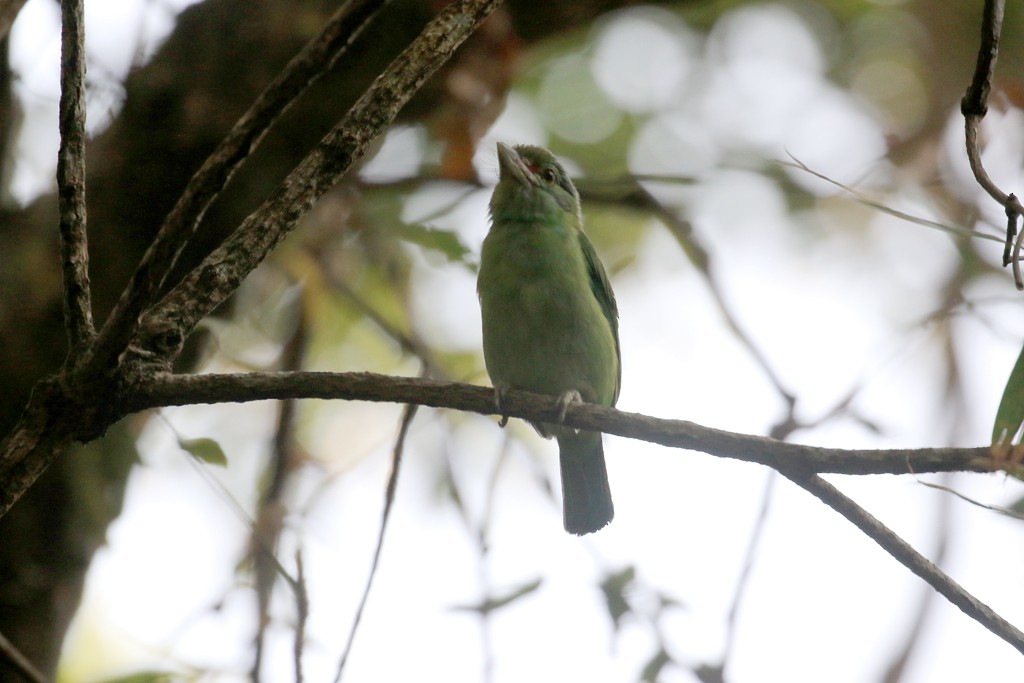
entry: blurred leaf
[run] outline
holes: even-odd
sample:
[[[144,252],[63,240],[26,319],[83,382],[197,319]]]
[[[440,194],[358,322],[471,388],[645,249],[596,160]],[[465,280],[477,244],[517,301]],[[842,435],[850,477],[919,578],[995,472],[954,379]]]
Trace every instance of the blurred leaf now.
[[[630,589],[635,579],[636,573],[635,567],[631,565],[616,573],[610,574],[601,582],[600,587],[604,595],[607,607],[615,629],[618,630],[621,618],[632,611],[625,593]]]
[[[468,611],[477,612],[482,615],[486,615],[495,610],[506,606],[537,590],[540,586],[542,582],[542,578],[537,578],[515,589],[503,596],[485,599],[484,601],[475,605],[457,606],[452,609],[459,611]]]
[[[652,657],[644,667],[641,673],[641,680],[645,683],[656,683],[659,675],[666,665],[672,661],[668,654],[663,648],[659,648],[658,652]]]
[[[183,439],[178,437],[178,446],[187,452],[198,460],[204,463],[217,466],[226,467],[228,463],[226,456],[218,442],[209,438]]]
[[[1021,352],[1012,370],[1007,383],[997,412],[992,435],[992,443],[1009,446],[1024,422],[1024,347]]]
[[[674,608],[685,609],[686,605],[675,597],[663,592],[659,592],[657,596],[658,598],[660,610],[663,610],[669,608]]]
[[[724,683],[725,679],[723,665],[713,665],[703,664],[692,671],[702,683]]]
[[[453,231],[430,227],[420,224],[402,224],[397,226],[395,233],[399,238],[422,247],[443,253],[450,262],[463,263],[468,263],[467,258],[472,252],[464,245],[458,235]]]
[[[1024,515],[1024,497],[1017,499],[1017,500],[1007,507],[1007,509],[1015,513],[1019,514]]]

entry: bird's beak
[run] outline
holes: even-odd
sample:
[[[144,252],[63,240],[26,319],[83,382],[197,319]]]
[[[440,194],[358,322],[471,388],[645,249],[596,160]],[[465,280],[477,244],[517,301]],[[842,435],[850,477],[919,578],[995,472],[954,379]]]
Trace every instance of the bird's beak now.
[[[497,146],[500,174],[501,179],[509,178],[513,179],[521,184],[526,185],[530,184],[537,185],[538,181],[535,175],[526,165],[518,153],[511,147],[501,142],[497,142]]]

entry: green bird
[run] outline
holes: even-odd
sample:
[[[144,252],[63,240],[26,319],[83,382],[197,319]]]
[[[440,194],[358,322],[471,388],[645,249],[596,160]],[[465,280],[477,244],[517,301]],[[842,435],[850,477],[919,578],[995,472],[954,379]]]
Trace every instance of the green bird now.
[[[500,412],[502,393],[511,387],[559,397],[564,411],[573,400],[613,407],[619,394],[621,374],[617,305],[607,275],[583,228],[579,194],[563,168],[548,149],[524,145],[511,147],[498,142],[500,177],[490,202],[491,227],[483,244],[477,286],[481,307],[484,356]],[[567,531],[579,535],[593,532],[610,523],[614,514],[600,433],[578,431],[556,424],[536,423],[532,424],[545,438],[556,437],[559,444],[564,526]]]

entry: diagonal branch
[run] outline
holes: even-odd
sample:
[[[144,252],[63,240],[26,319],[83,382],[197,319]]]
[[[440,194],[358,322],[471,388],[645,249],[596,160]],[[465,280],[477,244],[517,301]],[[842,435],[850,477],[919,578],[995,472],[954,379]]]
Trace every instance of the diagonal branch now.
[[[281,74],[265,89],[196,173],[164,222],[103,327],[96,348],[87,363],[102,365],[118,355],[124,348],[134,330],[134,324],[143,310],[154,303],[182,251],[193,235],[206,211],[239,168],[258,146],[273,124],[342,54],[389,0],[349,0],[333,15],[320,32],[289,63]]]
[[[61,264],[63,277],[65,325],[71,352],[90,342],[95,334],[92,318],[86,221],[85,188],[85,61],[83,0],[61,0],[62,22],[61,85],[59,108],[60,145],[58,154],[57,173]]]
[[[1024,654],[1024,634],[1018,629],[968,592],[949,576],[860,506],[818,475],[792,472],[781,470],[782,474],[836,511],[856,526],[894,558],[924,580],[948,600],[977,622]]]
[[[368,144],[383,132],[404,105],[420,87],[452,54],[497,5],[499,0],[459,0],[447,6],[367,89],[340,123],[322,139],[270,197],[219,247],[166,297],[145,315],[132,344],[134,354],[166,361],[173,357],[200,319],[219,305],[294,227],[320,197],[331,188],[364,153]]]

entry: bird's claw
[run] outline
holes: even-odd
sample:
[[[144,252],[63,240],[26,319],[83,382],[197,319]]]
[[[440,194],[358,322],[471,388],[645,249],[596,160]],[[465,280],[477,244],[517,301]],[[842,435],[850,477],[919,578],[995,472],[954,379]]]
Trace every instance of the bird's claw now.
[[[581,394],[576,390],[569,390],[559,396],[557,404],[559,410],[558,415],[558,424],[564,423],[569,406],[575,403],[584,403]]]
[[[497,411],[501,416],[498,426],[504,428],[507,424],[509,420],[509,416],[504,412],[504,397],[508,387],[503,386],[494,388],[494,401]]]

